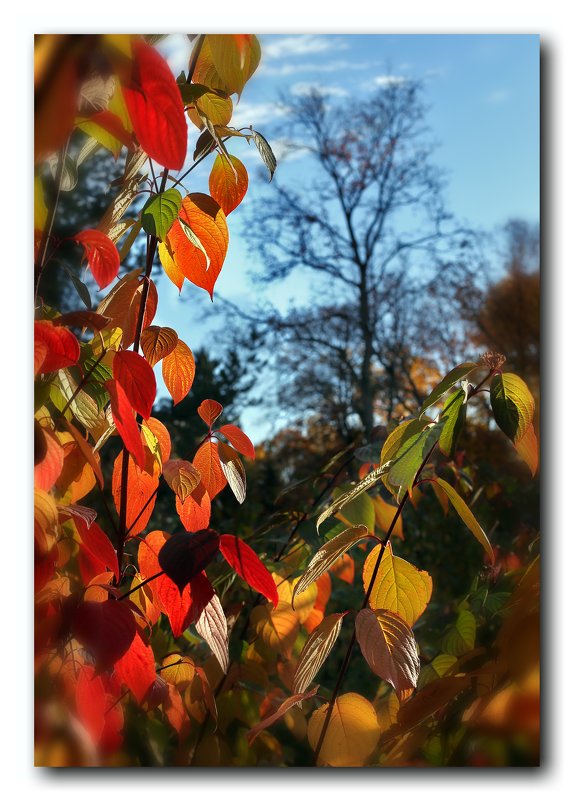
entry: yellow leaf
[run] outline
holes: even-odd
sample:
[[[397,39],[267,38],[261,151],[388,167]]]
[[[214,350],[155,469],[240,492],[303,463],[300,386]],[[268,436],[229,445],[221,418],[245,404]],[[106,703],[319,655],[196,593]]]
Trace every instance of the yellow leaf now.
[[[275,610],[270,605],[261,605],[254,608],[251,614],[251,623],[257,634],[269,648],[275,651],[279,651],[290,657],[294,643],[299,631],[299,621],[297,615],[291,608],[289,603],[280,601]]]
[[[369,600],[369,604],[372,609],[386,609],[396,613],[411,627],[424,611],[430,599],[432,592],[432,580],[429,574],[425,571],[420,570],[405,560],[394,556],[390,543],[385,550],[377,574]],[[371,551],[366,560],[363,572],[363,582],[366,591],[369,586],[376,562],[382,546],[378,546]]]
[[[369,701],[355,693],[348,693],[341,696],[336,700],[319,756],[319,761],[335,767],[359,767],[364,765],[375,749],[380,736],[380,730],[375,709]],[[317,747],[329,705],[325,704],[313,713],[308,726],[308,740],[313,750]]]
[[[190,658],[182,654],[174,653],[164,658],[162,662],[162,668],[161,675],[165,680],[181,689],[192,682],[196,674],[195,666]]]

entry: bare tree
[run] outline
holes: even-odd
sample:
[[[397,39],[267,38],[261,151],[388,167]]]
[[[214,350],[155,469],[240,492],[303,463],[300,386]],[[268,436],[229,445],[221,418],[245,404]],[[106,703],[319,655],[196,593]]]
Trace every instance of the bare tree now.
[[[399,402],[406,410],[419,401],[424,390],[416,373],[422,359],[434,363],[446,346],[452,351],[454,326],[450,325],[443,302],[450,291],[468,280],[473,233],[456,226],[442,201],[444,178],[431,161],[432,147],[424,121],[426,112],[420,83],[405,81],[386,86],[368,100],[331,107],[328,98],[315,91],[296,99],[290,106],[291,134],[308,151],[309,179],[296,189],[275,182],[270,196],[253,204],[253,213],[246,230],[249,241],[259,253],[265,267],[264,281],[279,281],[295,271],[314,289],[312,304],[283,315],[273,310],[259,315],[260,328],[275,336],[276,356],[286,377],[280,400],[304,410],[330,415],[344,434],[359,423],[368,433],[376,422],[385,421]]]

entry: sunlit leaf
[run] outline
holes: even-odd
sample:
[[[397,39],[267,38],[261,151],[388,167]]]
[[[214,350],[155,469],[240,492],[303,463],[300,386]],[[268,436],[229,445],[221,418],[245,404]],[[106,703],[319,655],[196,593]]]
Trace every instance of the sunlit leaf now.
[[[234,449],[222,442],[217,442],[217,448],[222,470],[229,486],[238,502],[243,503],[246,497],[246,493],[247,487],[245,470],[242,462],[238,454]]]
[[[73,235],[73,239],[83,246],[86,260],[95,279],[101,290],[111,283],[117,276],[120,264],[120,257],[116,246],[105,234],[98,230],[90,229]]]
[[[312,558],[307,568],[298,582],[294,592],[294,597],[312,584],[336,562],[351,546],[370,535],[365,525],[358,525],[346,530],[323,545]]]
[[[187,497],[194,491],[201,481],[201,477],[198,470],[189,462],[184,460],[169,460],[163,464],[163,476],[171,488],[176,494],[183,504]]]
[[[465,502],[453,487],[441,478],[434,479],[448,497],[454,508],[469,529],[485,550],[491,562],[494,561],[494,554],[490,543],[486,534]]]
[[[163,358],[162,365],[162,376],[175,405],[179,403],[185,398],[192,386],[195,375],[195,362],[192,351],[189,348],[182,340],[178,340],[178,342],[174,349]]]
[[[206,642],[209,646],[217,660],[224,674],[227,673],[229,666],[229,637],[227,627],[227,622],[218,596],[215,594],[204,608],[195,624],[195,627],[198,633]]]
[[[127,486],[125,494],[127,503],[126,510],[126,524],[130,537],[134,537],[146,528],[155,506],[155,493],[159,484],[159,474],[151,475],[137,465],[131,455],[128,459]],[[112,476],[112,493],[116,510],[120,514],[122,491],[122,473],[123,455],[121,452],[115,459]]]
[[[134,695],[140,705],[156,678],[155,663],[152,647],[145,644],[140,634],[136,634],[128,650],[115,664],[115,672],[123,683],[127,685]]]
[[[453,458],[458,440],[463,429],[466,421],[468,385],[458,390],[449,397],[445,402],[441,417],[444,423],[439,440],[439,448],[448,458]]]
[[[424,429],[402,443],[388,472],[388,483],[397,489],[397,497],[407,492],[411,493],[414,481],[424,461],[439,439],[445,422],[441,421]]]
[[[214,162],[209,179],[209,186],[210,194],[222,208],[225,215],[229,215],[242,201],[247,191],[248,185],[248,174],[242,162],[234,156],[229,156],[229,161],[219,153]]]
[[[319,760],[334,767],[356,767],[364,765],[376,747],[380,736],[380,731],[375,710],[371,703],[357,693],[346,693],[336,699],[333,710],[319,756]],[[328,704],[324,704],[312,714],[308,727],[308,738],[311,748],[316,750],[327,714]]]
[[[496,374],[492,380],[490,390],[491,405],[494,417],[499,427],[515,444],[521,441],[526,434],[534,416],[535,402],[525,382],[517,375],[510,373]]]
[[[328,616],[313,630],[304,646],[298,659],[293,682],[293,691],[297,694],[304,693],[319,671],[333,647],[339,635],[345,613],[336,613]]]
[[[158,557],[160,565],[166,574],[178,587],[181,593],[194,576],[202,572],[208,564],[212,561],[219,549],[219,535],[210,528],[195,534],[180,532],[172,535],[165,543],[159,552]]]
[[[110,395],[112,414],[115,426],[122,439],[125,446],[132,455],[138,467],[143,469],[145,465],[145,455],[139,428],[135,418],[131,404],[122,386],[115,379],[106,381],[105,386]]]
[[[217,401],[209,399],[205,399],[200,405],[197,410],[199,415],[209,428],[212,428],[213,424],[220,416],[223,410],[222,405]]]
[[[392,685],[397,692],[413,689],[417,686],[420,665],[415,638],[410,627],[396,613],[383,609],[374,610],[365,608],[358,613],[355,622],[357,640],[366,661],[375,674]]]
[[[383,465],[370,473],[362,480],[348,491],[338,497],[318,517],[316,526],[318,531],[322,522],[332,515],[340,511],[344,506],[352,501],[368,489],[375,485],[388,471],[388,465]]]
[[[182,197],[176,188],[171,188],[165,191],[151,197],[144,206],[141,213],[141,220],[144,231],[148,234],[155,237],[163,242],[166,237],[168,232],[176,219],[182,203]]]
[[[275,582],[272,576],[251,547],[237,536],[225,534],[220,536],[219,547],[224,558],[247,583],[251,587],[266,597],[276,607],[279,599]]]
[[[121,385],[133,409],[145,419],[150,417],[156,393],[156,383],[155,376],[151,367],[145,359],[139,354],[129,350],[123,350],[115,353],[113,360],[113,375],[117,383]]]
[[[145,357],[152,367],[172,352],[176,347],[179,342],[177,332],[173,329],[168,327],[150,326],[142,331],[141,338],[141,346]]]
[[[224,435],[231,445],[240,453],[248,458],[253,459],[255,458],[255,450],[251,441],[247,435],[236,426],[231,424],[225,424],[219,428],[219,432]]]
[[[456,383],[467,376],[479,366],[476,362],[468,362],[457,366],[450,371],[439,383],[430,394],[421,407],[419,416],[422,416],[427,409],[435,405]]]
[[[369,604],[372,609],[385,609],[396,613],[411,627],[426,609],[432,593],[432,580],[428,573],[417,568],[405,560],[394,555],[390,543],[384,551],[369,599]],[[365,562],[363,572],[363,583],[366,591],[369,587],[377,560],[382,546],[378,545],[370,552]]]
[[[247,733],[247,740],[251,746],[259,734],[285,715],[291,709],[295,706],[312,697],[317,693],[318,687],[306,692],[302,692],[294,694],[282,702],[275,712],[268,716],[258,724],[250,729]]]
[[[46,373],[55,371],[76,364],[80,355],[79,343],[75,336],[65,327],[55,326],[49,321],[34,321],[34,338],[36,343],[42,343],[45,347],[45,354],[36,371]]]
[[[538,469],[538,441],[532,424],[530,424],[525,434],[515,445],[516,450],[519,455],[526,463],[530,469],[533,477]]]
[[[221,466],[217,444],[209,440],[201,445],[196,454],[193,460],[193,465],[199,472],[201,476],[202,484],[212,501],[223,489],[227,485],[227,480]]]

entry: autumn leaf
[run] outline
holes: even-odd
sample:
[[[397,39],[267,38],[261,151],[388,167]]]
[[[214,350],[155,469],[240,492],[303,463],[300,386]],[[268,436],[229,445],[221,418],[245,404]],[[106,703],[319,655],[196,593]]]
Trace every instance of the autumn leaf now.
[[[339,635],[345,613],[335,613],[326,617],[311,633],[301,652],[297,664],[293,684],[294,693],[304,693],[319,671],[333,647]]]
[[[209,189],[211,195],[221,207],[227,217],[242,201],[247,191],[248,185],[248,174],[242,162],[237,157],[230,155],[227,159],[219,153],[213,164],[209,179]]]
[[[155,505],[156,496],[155,494],[159,484],[159,474],[150,474],[138,466],[131,455],[128,457],[126,525],[129,537],[135,537],[147,526]],[[119,453],[114,462],[112,477],[112,493],[116,510],[120,514],[122,489],[122,473],[123,453]]]
[[[237,536],[226,534],[220,536],[219,547],[223,556],[235,571],[245,580],[248,585],[268,599],[276,607],[279,599],[275,582],[272,576],[251,547]]]
[[[111,541],[97,523],[93,523],[88,525],[80,519],[76,519],[76,526],[81,540],[80,549],[80,555],[87,554],[92,562],[96,567],[98,572],[102,572],[107,569],[111,569],[119,581],[119,569],[116,551],[113,547]],[[83,567],[80,560],[80,570]]]
[[[145,455],[139,428],[133,413],[133,409],[123,388],[114,378],[105,382],[105,387],[110,395],[112,414],[115,426],[122,439],[125,446],[132,455],[138,467],[143,469],[145,465]]]
[[[384,551],[369,599],[369,604],[372,609],[387,609],[397,614],[411,627],[426,609],[432,593],[432,580],[428,573],[417,568],[402,558],[395,556],[389,543]],[[370,552],[365,561],[363,572],[363,583],[366,591],[369,587],[377,560],[382,546],[378,545]]]
[[[491,405],[494,417],[499,427],[515,444],[521,441],[525,435],[534,417],[535,402],[525,382],[517,375],[510,373],[496,374],[491,382],[490,393]]]
[[[249,745],[251,746],[259,734],[285,715],[291,708],[316,695],[318,686],[309,691],[297,693],[284,700],[276,710],[276,711],[267,717],[247,732],[247,737]]]
[[[145,419],[150,417],[156,393],[156,382],[152,367],[148,363],[143,357],[133,351],[123,350],[115,353],[113,359],[113,376],[120,385],[133,409]]]
[[[115,664],[115,672],[121,680],[133,693],[137,701],[141,704],[144,698],[156,679],[155,662],[153,651],[149,645],[145,644],[140,634],[136,634],[128,650]]]
[[[120,256],[115,244],[101,231],[94,229],[89,229],[76,234],[72,238],[84,247],[84,254],[93,275],[101,290],[108,285],[117,277],[120,264]]]
[[[123,86],[123,93],[135,133],[143,150],[153,159],[166,168],[176,170],[181,169],[184,163],[187,149],[187,125],[178,87],[168,65],[155,49],[142,41],[132,42],[133,68],[130,81]]]
[[[168,233],[167,240],[175,265],[188,280],[207,291],[213,298],[213,290],[227,252],[229,237],[225,214],[215,200],[208,195],[195,193],[184,198],[179,216]],[[192,242],[180,224],[179,220],[183,221],[200,243],[201,247]]]
[[[243,464],[236,451],[225,443],[219,442],[217,447],[221,468],[229,486],[238,502],[243,503],[246,497],[247,487],[245,470]]]
[[[419,417],[422,417],[426,410],[433,406],[451,389],[462,379],[466,377],[480,365],[474,362],[468,362],[459,365],[451,370],[439,383],[433,390],[421,406]]]
[[[202,484],[207,492],[212,501],[223,489],[226,485],[227,481],[221,466],[217,444],[211,441],[206,441],[199,448],[193,460],[194,467],[198,470],[201,476]]]
[[[390,683],[398,693],[416,688],[420,669],[420,665],[415,638],[411,629],[400,616],[388,610],[380,609],[375,610],[364,608],[358,613],[355,622],[357,640],[366,661],[373,672],[382,679]]]
[[[186,531],[195,532],[209,527],[211,515],[211,501],[209,496],[202,483],[200,483],[193,492],[186,497],[183,503],[176,497],[176,511]]]
[[[369,536],[366,526],[359,525],[347,529],[323,545],[317,552],[311,560],[307,568],[301,577],[295,588],[294,597],[303,591],[312,584],[336,562],[352,545]]]
[[[238,452],[250,459],[255,459],[255,449],[249,437],[240,429],[236,426],[231,424],[225,424],[219,428],[219,433],[221,433]]]
[[[375,710],[370,702],[356,693],[347,693],[336,698],[333,710],[319,756],[320,761],[335,767],[358,767],[364,765],[376,747],[380,736],[380,731]],[[316,749],[327,714],[328,704],[324,704],[312,714],[308,727],[308,738],[311,748]]]
[[[185,398],[192,386],[195,374],[195,361],[192,352],[184,342],[178,339],[177,345],[163,358],[162,365],[162,376],[175,405],[179,403]]]
[[[141,345],[144,355],[151,367],[170,354],[176,347],[179,341],[177,333],[174,329],[168,327],[150,326],[143,330],[141,336]]]
[[[134,343],[142,299],[144,284],[148,283],[148,289],[143,324],[144,329],[151,325],[157,309],[158,301],[158,295],[154,282],[140,276],[138,270],[123,277],[112,289],[98,306],[97,312],[110,318],[110,328],[121,328],[121,345],[125,350]]]
[[[183,532],[174,534],[168,539],[159,552],[158,557],[160,565],[167,575],[178,587],[181,593],[194,576],[202,572],[215,556],[219,548],[219,535],[211,529],[207,529],[194,534]]]
[[[44,354],[43,359],[35,357],[35,372],[49,373],[76,364],[80,356],[80,350],[78,340],[67,328],[53,325],[50,321],[34,321],[34,334],[35,344],[45,347],[41,350]]]
[[[476,519],[474,515],[466,503],[452,486],[447,482],[440,478],[433,479],[444,492],[463,521],[482,546],[487,554],[491,562],[495,561],[492,547],[486,534]]]
[[[78,718],[87,730],[94,743],[98,743],[104,730],[107,701],[106,694],[103,683],[100,677],[96,675],[92,665],[84,665],[79,669],[75,692],[75,702]]]
[[[136,623],[133,613],[125,603],[113,599],[101,603],[90,601],[82,602],[75,611],[72,623],[72,632],[74,637],[94,655],[97,668],[103,671],[112,667],[128,650],[136,634]]]
[[[198,414],[208,427],[211,429],[214,423],[222,413],[223,407],[219,402],[209,399],[205,399],[200,405],[197,410]]]
[[[193,681],[196,674],[195,666],[192,660],[186,655],[179,653],[174,653],[165,657],[162,661],[161,676],[168,682],[176,686],[180,689],[184,688]]]
[[[195,627],[198,633],[206,642],[209,646],[217,660],[224,674],[226,674],[229,667],[229,638],[226,619],[218,596],[214,594],[209,603],[205,606],[195,624]]]

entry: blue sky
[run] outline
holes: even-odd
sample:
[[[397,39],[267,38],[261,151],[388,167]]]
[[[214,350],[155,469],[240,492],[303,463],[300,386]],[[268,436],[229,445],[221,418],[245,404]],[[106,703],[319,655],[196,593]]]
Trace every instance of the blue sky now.
[[[287,121],[277,101],[280,92],[296,95],[315,87],[329,93],[334,103],[361,102],[386,82],[412,79],[423,80],[429,109],[427,120],[433,139],[438,144],[433,162],[447,171],[446,205],[458,218],[487,231],[495,230],[513,216],[534,222],[539,220],[539,36],[529,35],[262,35],[262,62],[247,86],[231,121],[236,126],[252,124],[269,138],[279,160],[276,179],[287,185],[300,181],[309,169],[309,160],[302,152],[286,154],[280,127]],[[263,268],[246,248],[242,230],[248,200],[265,190],[265,179],[258,174],[258,152],[241,141],[229,148],[244,162],[250,174],[250,187],[242,206],[229,216],[230,248],[215,291],[245,307],[263,292],[250,278]],[[176,328],[193,350],[211,340],[215,323],[202,319],[211,304],[206,293],[188,285],[180,299],[176,288],[166,279],[159,281],[160,303],[156,322]],[[190,45],[184,36],[175,36],[164,43],[164,51],[176,75],[185,68]],[[281,308],[300,298],[296,279],[266,291],[269,299]],[[244,413],[245,428],[258,440],[272,431],[259,409]],[[194,171],[186,185],[189,191],[206,191],[211,159],[204,166]],[[190,144],[196,140],[196,132],[190,128]],[[166,392],[159,379],[160,394]]]

